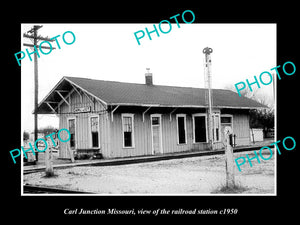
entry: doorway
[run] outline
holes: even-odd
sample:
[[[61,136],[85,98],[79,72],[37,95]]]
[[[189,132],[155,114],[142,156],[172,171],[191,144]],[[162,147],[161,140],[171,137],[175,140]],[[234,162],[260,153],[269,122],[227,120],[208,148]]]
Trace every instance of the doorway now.
[[[193,143],[206,143],[208,139],[207,136],[207,123],[206,114],[200,113],[196,113],[198,114],[193,114],[192,119],[193,117]]]
[[[159,114],[152,114],[150,118],[151,118],[151,127],[152,145],[152,154],[159,154],[163,153],[162,148],[162,137],[161,120],[161,115]]]

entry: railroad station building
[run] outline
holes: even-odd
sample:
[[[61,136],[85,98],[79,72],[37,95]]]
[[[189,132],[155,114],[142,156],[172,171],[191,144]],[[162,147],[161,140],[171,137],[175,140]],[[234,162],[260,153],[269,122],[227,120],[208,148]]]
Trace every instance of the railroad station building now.
[[[212,89],[212,127],[209,127],[208,116],[208,106],[206,96],[207,88],[198,88],[167,86],[153,84],[153,75],[148,71],[145,75],[145,83],[141,84],[99,80],[75,77],[63,77],[44,98],[39,104],[37,110],[37,114],[57,114],[59,118],[59,129],[66,128],[70,131],[71,137],[69,142],[60,142],[59,158],[70,158],[70,151],[75,155],[86,154],[92,156],[100,153],[105,158],[113,158],[171,153],[189,151],[198,151],[220,149],[224,147],[224,136],[223,131],[226,126],[230,126],[236,136],[235,140],[236,146],[250,144],[249,109],[265,108],[265,106],[255,101],[245,97],[239,97],[237,93],[229,90],[217,89]],[[209,143],[208,130],[212,129],[212,145]]]

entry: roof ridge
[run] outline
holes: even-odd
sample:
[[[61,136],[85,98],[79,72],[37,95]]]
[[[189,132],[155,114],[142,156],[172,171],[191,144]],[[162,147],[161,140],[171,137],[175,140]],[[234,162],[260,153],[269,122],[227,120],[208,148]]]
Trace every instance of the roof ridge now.
[[[93,80],[98,81],[109,82],[125,84],[132,84],[139,85],[148,86],[150,85],[148,85],[144,83],[136,83],[126,82],[118,81],[106,80],[90,78],[80,77],[68,76],[64,76],[64,78],[71,78],[80,79]],[[154,84],[150,86],[155,87],[164,87],[181,88],[198,89],[204,90],[202,89],[207,89],[208,88],[200,87],[192,87],[180,86],[164,85]],[[235,93],[231,90],[219,88],[212,88],[212,90],[220,90],[229,91]]]

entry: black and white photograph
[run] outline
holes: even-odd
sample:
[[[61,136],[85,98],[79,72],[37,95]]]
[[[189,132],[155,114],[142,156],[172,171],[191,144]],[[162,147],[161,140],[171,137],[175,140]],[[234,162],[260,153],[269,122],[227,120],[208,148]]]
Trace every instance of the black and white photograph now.
[[[294,10],[296,6],[287,2],[265,5],[252,2],[199,2],[195,5],[159,4],[152,2],[115,2],[113,7],[101,2],[67,2],[68,8],[57,2],[45,4],[25,3],[17,6],[6,7],[2,37],[7,36],[8,42],[2,41],[4,65],[2,84],[3,152],[1,165],[3,194],[7,196],[4,200],[3,220],[20,218],[22,223],[97,223],[114,223],[114,219],[125,223],[138,219],[144,222],[151,218],[159,223],[164,219],[185,222],[214,223],[214,218],[237,223],[250,220],[270,223],[274,220],[287,217],[291,219],[297,215],[297,207],[290,205],[296,200],[298,183],[297,120],[297,69],[296,48],[297,29]]]
[[[22,115],[23,147],[26,153],[23,157],[23,195],[33,194],[35,190],[56,191],[58,195],[67,192],[77,194],[122,195],[218,195],[223,194],[246,195],[276,195],[276,150],[258,150],[274,142],[276,82],[267,73],[259,76],[263,71],[275,74],[270,69],[276,67],[276,24],[215,24],[171,23],[165,22],[158,25],[144,24],[22,24],[23,44],[22,51],[37,55],[33,48],[27,47],[35,41],[32,37],[35,33],[40,47],[48,45],[48,49],[38,49],[39,57],[31,61],[28,53],[22,60]],[[135,31],[147,34],[137,42]],[[186,12],[186,20],[191,20],[194,14]],[[34,79],[38,79],[38,84],[35,88]],[[33,104],[36,96],[38,105]],[[166,34],[160,31],[172,30]],[[33,129],[37,122],[37,130]]]

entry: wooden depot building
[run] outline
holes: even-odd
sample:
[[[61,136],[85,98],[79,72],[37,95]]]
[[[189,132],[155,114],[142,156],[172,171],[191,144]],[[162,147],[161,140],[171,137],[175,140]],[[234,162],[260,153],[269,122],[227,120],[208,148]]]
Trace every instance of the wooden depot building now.
[[[75,77],[63,77],[39,104],[37,110],[38,114],[57,114],[59,118],[59,129],[66,128],[70,131],[71,135],[70,141],[65,143],[60,141],[59,158],[70,158],[70,151],[77,155],[86,154],[91,156],[100,152],[104,158],[129,157],[134,156],[160,154],[197,150],[210,150],[208,132],[209,127],[208,116],[208,107],[205,98],[207,89],[199,88],[154,85],[152,81],[152,73],[145,73],[145,84],[140,84],[98,80]],[[240,97],[234,91],[219,89],[213,89],[212,94],[213,103],[212,114],[212,131],[213,149],[223,149],[223,130],[225,126],[231,126],[236,137],[236,145],[243,145],[250,144],[249,110],[266,106],[247,98]]]

